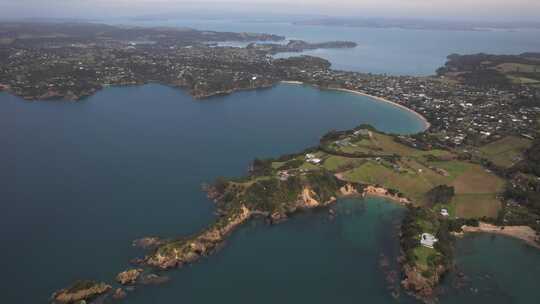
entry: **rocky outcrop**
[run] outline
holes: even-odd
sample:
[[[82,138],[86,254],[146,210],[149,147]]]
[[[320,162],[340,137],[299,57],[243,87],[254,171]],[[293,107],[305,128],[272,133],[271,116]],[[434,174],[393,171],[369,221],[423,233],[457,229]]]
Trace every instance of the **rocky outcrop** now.
[[[145,249],[149,249],[157,247],[163,244],[165,242],[164,241],[157,237],[145,237],[143,238],[137,239],[132,242],[132,246]]]
[[[127,293],[121,288],[117,288],[114,292],[112,296],[113,299],[117,300],[124,299],[127,295]]]
[[[186,240],[173,241],[166,243],[161,246],[151,255],[145,257],[145,264],[154,267],[161,269],[166,269],[183,266],[185,264],[193,263],[201,257],[209,254],[223,242],[226,236],[230,234],[234,229],[246,221],[251,217],[251,211],[242,204],[240,211],[235,214],[222,219],[203,232],[190,239]]]
[[[119,273],[116,277],[116,281],[123,285],[126,285],[135,284],[137,280],[143,271],[143,269],[131,269]]]
[[[434,268],[430,275],[431,276],[425,276],[422,271],[413,266],[405,264],[402,269],[404,275],[404,279],[401,284],[404,289],[408,291],[414,296],[426,303],[434,303],[436,294],[435,290],[439,283],[442,276],[447,270],[444,266],[440,265]]]
[[[320,202],[313,198],[316,194],[314,191],[306,187],[302,190],[301,197],[301,201],[302,207],[308,208],[312,208],[320,206]]]
[[[357,190],[352,184],[349,183],[340,188],[340,194],[343,196],[350,196],[359,195],[358,191]]]
[[[78,281],[68,288],[60,290],[54,293],[51,298],[53,303],[64,304],[77,303],[81,301],[87,301],[95,298],[100,295],[104,294],[110,291],[112,287],[111,286],[101,282],[87,281]]]
[[[154,274],[149,274],[147,275],[143,275],[140,280],[140,283],[143,285],[158,285],[163,284],[169,281],[171,279],[167,276],[165,276]]]

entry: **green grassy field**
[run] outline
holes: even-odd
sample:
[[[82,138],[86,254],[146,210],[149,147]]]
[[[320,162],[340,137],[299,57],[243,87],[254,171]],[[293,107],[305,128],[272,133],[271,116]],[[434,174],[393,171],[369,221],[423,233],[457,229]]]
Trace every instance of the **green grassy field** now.
[[[425,270],[429,269],[428,264],[428,260],[430,256],[434,256],[438,254],[437,253],[435,249],[429,248],[422,246],[418,247],[414,249],[414,254],[416,258],[416,265],[420,267],[422,269],[420,270]]]
[[[462,218],[479,218],[485,216],[493,218],[496,218],[499,210],[501,209],[501,202],[497,199],[496,194],[492,193],[487,194],[465,194],[457,195],[453,198],[452,203],[455,207],[455,216]]]
[[[496,165],[503,168],[507,168],[511,167],[514,163],[520,160],[524,151],[531,146],[531,140],[519,137],[513,136],[508,136],[494,142],[488,144],[480,148],[480,156],[491,161]]]
[[[503,73],[540,73],[540,65],[527,64],[517,63],[503,63],[498,65],[494,68],[499,71]]]
[[[304,155],[295,158],[304,162],[296,169],[302,172],[317,170],[327,170],[334,173],[339,173],[343,179],[352,182],[377,185],[397,190],[410,199],[416,204],[422,206],[427,203],[426,193],[435,187],[441,185],[454,186],[455,196],[450,203],[444,205],[436,204],[432,208],[437,214],[442,207],[448,209],[451,217],[463,217],[467,218],[487,216],[492,217],[496,216],[501,204],[497,198],[497,194],[503,191],[504,181],[478,164],[456,160],[454,153],[443,150],[433,150],[427,151],[415,149],[394,141],[393,136],[373,132],[368,136],[364,136],[357,140],[338,147],[339,151],[351,153],[360,152],[378,155],[398,155],[394,161],[373,157],[348,157],[330,154],[320,151],[312,153],[323,161],[317,165],[306,162]],[[482,148],[482,153],[502,157],[509,157],[531,143],[517,137],[510,137]],[[271,164],[274,170],[282,166],[284,162],[275,162]],[[509,152],[508,147],[514,148]]]

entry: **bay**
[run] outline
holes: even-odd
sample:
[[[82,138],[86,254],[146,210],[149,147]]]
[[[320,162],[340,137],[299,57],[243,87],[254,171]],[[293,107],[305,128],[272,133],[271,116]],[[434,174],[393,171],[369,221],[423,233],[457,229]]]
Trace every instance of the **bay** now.
[[[271,89],[240,92],[233,95],[197,101],[180,90],[158,85],[148,85],[137,87],[108,88],[85,100],[75,103],[52,101],[27,102],[5,93],[0,94],[0,180],[1,184],[0,223],[2,247],[0,260],[8,262],[2,267],[6,274],[0,280],[4,289],[3,298],[9,303],[44,303],[52,291],[84,278],[111,281],[115,274],[127,267],[129,259],[142,253],[131,248],[131,240],[150,235],[169,237],[190,234],[204,227],[214,219],[213,206],[201,190],[201,184],[222,176],[239,176],[245,174],[249,163],[254,157],[268,157],[299,151],[318,142],[319,137],[331,129],[347,129],[362,123],[369,123],[386,132],[413,133],[421,131],[424,125],[417,117],[405,110],[361,96],[337,91],[323,91],[307,86],[279,85]],[[263,229],[258,229],[239,241],[231,240],[231,248],[251,248]],[[314,255],[311,261],[328,260],[328,269],[348,269],[337,257],[338,252],[331,256]],[[288,228],[278,228],[273,246],[287,253],[294,239],[284,244],[279,243],[288,235]],[[307,230],[297,237],[314,238],[306,246],[320,245],[322,254],[330,254],[324,244]],[[193,266],[194,275],[200,278],[216,276],[216,271],[202,266],[201,273]],[[228,265],[226,258],[218,254],[213,262]],[[167,295],[155,293],[158,303],[170,300]],[[269,260],[269,268],[281,264],[280,258]],[[235,277],[234,268],[229,268],[222,277]],[[182,280],[173,281],[169,288],[180,289]],[[336,272],[327,279],[335,280],[340,272]],[[250,263],[262,262],[256,255]],[[290,285],[289,294],[294,294],[295,287]],[[296,278],[304,277],[302,273],[295,273]],[[300,263],[295,257],[290,263]],[[375,273],[368,269],[369,277]]]

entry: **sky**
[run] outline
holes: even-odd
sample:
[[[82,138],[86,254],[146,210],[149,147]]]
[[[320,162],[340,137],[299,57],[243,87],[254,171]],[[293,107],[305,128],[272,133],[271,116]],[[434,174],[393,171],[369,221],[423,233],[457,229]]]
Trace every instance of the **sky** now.
[[[196,13],[198,15],[222,13],[259,16],[266,14],[345,16],[403,18],[417,18],[496,21],[535,21],[539,18],[540,6],[540,0],[0,0],[0,19],[15,18],[93,18],[104,19],[118,17],[130,17],[143,15],[178,14]]]

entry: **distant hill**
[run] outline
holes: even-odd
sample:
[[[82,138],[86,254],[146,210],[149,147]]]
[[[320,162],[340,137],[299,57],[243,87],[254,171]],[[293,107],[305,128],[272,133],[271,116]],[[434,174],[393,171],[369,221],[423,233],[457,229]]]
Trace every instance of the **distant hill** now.
[[[374,28],[397,28],[415,30],[438,30],[461,31],[478,31],[501,30],[537,29],[540,29],[540,22],[490,22],[468,21],[434,20],[411,18],[376,18],[354,17],[325,17],[297,21],[293,24],[302,25],[335,26]]]
[[[517,55],[495,55],[480,53],[479,54],[465,55],[453,54],[447,57],[448,59],[445,65],[437,70],[437,75],[452,79],[466,84],[475,85],[493,85],[506,86],[514,84],[528,85],[540,88],[540,53],[534,53],[530,52]]]

